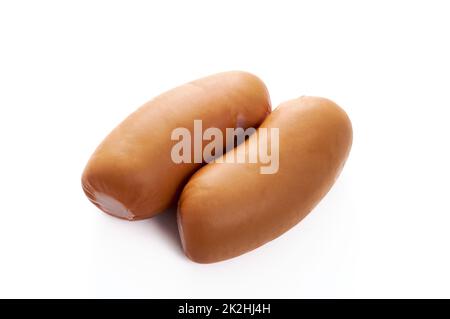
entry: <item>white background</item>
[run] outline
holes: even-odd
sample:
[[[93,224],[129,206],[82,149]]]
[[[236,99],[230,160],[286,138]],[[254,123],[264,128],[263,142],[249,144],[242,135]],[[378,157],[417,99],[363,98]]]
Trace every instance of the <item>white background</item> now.
[[[271,1],[192,1],[4,1],[0,2],[0,297],[181,297],[269,297],[450,297],[450,150],[450,93],[450,9],[445,1]],[[280,238],[246,255],[217,264],[202,265],[191,262],[182,254],[173,212],[146,221],[126,222],[105,216],[85,198],[80,185],[81,172],[94,149],[112,128],[137,107],[161,92],[188,81],[213,73],[235,69],[253,72],[265,81],[270,91],[273,105],[303,95],[317,95],[333,99],[348,112],[354,126],[354,145],[346,167],[332,190],[306,219]]]

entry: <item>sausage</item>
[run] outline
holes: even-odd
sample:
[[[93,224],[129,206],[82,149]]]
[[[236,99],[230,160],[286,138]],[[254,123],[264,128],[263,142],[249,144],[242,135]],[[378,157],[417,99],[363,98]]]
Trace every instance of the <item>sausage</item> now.
[[[195,173],[185,187],[180,197],[177,214],[179,230],[184,251],[187,256],[195,262],[204,263],[216,262],[234,257],[254,249],[276,238],[294,226],[308,214],[329,190],[340,173],[347,158],[352,144],[352,129],[350,120],[344,111],[330,100],[314,97],[303,97],[283,103],[270,114],[255,133],[235,150],[246,147],[245,155],[255,147],[263,129],[279,128],[279,140],[278,147],[272,147],[271,152],[279,151],[279,170],[272,174],[262,174],[260,169],[263,164],[259,161],[255,163],[209,163]],[[273,138],[269,135],[267,143],[271,144]]]
[[[188,83],[164,93],[145,104],[127,118],[111,132],[97,148],[88,162],[82,176],[82,187],[89,200],[106,213],[123,219],[136,220],[151,217],[169,207],[174,203],[181,188],[189,176],[202,165],[201,161],[188,163],[174,163],[171,157],[171,150],[176,142],[171,139],[171,133],[175,128],[182,127],[192,131],[195,120],[202,120],[203,128],[214,127],[223,131],[227,128],[241,127],[245,128],[258,126],[271,111],[270,98],[265,85],[259,78],[246,72],[232,71],[217,74]]]

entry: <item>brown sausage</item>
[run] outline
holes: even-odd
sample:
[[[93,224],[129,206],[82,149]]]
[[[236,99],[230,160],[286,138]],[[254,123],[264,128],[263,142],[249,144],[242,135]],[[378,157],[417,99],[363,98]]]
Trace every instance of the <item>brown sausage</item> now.
[[[194,120],[202,120],[204,129],[215,127],[220,129],[240,127],[245,128],[258,126],[271,111],[269,95],[263,82],[255,76],[245,72],[234,71],[214,75],[191,82],[164,93],[145,104],[127,118],[106,137],[89,160],[82,176],[83,189],[90,200],[104,212],[124,219],[133,220],[151,217],[170,206],[183,183],[202,163],[174,163],[171,158],[171,149],[176,142],[171,140],[171,131],[180,126],[192,131]]]
[[[261,163],[211,163],[198,170],[184,188],[178,206],[178,222],[180,234],[186,255],[194,261],[202,263],[211,263],[234,257],[254,249],[279,236],[295,225],[308,214],[329,190],[338,176],[348,156],[352,141],[352,129],[350,121],[345,112],[334,103],[326,99],[313,97],[302,97],[282,104],[269,115],[255,134],[237,148],[254,147],[262,128],[279,128],[279,171],[274,174],[260,174]]]

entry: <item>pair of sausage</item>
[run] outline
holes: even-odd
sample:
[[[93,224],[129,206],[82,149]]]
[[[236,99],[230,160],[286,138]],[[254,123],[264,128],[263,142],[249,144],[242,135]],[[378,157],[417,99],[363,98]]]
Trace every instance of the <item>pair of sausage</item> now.
[[[210,263],[234,257],[256,248],[277,237],[295,225],[310,212],[331,187],[338,176],[348,156],[352,141],[352,130],[350,120],[341,108],[327,99],[312,97],[303,97],[283,103],[272,114],[269,95],[263,82],[253,75],[243,72],[226,72],[201,79],[176,88],[161,95],[144,105],[122,122],[100,145],[89,160],[82,177],[83,189],[90,200],[104,212],[124,219],[133,220],[151,217],[167,208],[178,199],[178,223],[181,240],[186,255],[195,262]],[[279,163],[275,174],[261,174],[262,162],[231,163],[220,159],[204,166],[200,163],[174,163],[170,156],[174,142],[171,138],[171,133],[177,126],[193,130],[194,120],[203,120],[203,129],[217,127],[225,134],[226,128],[257,128],[256,132],[234,150],[246,152],[256,147],[265,130],[278,129],[277,141],[271,141],[272,135],[266,134],[268,143],[275,146],[269,151],[279,153]]]

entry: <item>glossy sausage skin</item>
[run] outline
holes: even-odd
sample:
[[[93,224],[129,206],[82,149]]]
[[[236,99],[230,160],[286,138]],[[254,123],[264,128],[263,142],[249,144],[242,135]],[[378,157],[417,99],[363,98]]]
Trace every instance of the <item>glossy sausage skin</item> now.
[[[253,164],[249,163],[239,164],[210,163],[195,173],[183,190],[178,207],[178,224],[184,250],[187,256],[196,262],[205,263],[215,262],[234,257],[254,249],[279,236],[295,225],[306,216],[329,190],[338,176],[348,156],[352,142],[352,129],[350,121],[345,112],[334,103],[326,99],[313,97],[302,97],[282,104],[269,115],[257,132],[246,141],[246,148],[255,144],[261,128],[279,128],[279,169],[277,173],[269,175],[260,174],[259,163]]]
[[[169,207],[174,201],[180,189],[188,177],[203,164],[199,163],[185,163],[175,164],[171,158],[171,150],[176,141],[171,140],[172,129],[183,127],[193,131],[194,120],[203,120],[203,131],[209,127],[220,128],[224,133],[226,128],[244,127],[258,127],[271,110],[268,92],[262,81],[255,76],[245,72],[233,71],[214,75],[191,82],[164,93],[145,104],[127,118],[106,137],[89,160],[82,176],[82,184],[84,192],[95,205],[108,214],[124,219],[133,220],[151,217]]]

